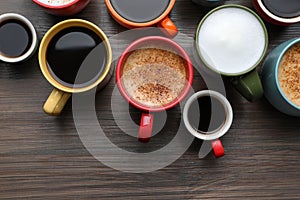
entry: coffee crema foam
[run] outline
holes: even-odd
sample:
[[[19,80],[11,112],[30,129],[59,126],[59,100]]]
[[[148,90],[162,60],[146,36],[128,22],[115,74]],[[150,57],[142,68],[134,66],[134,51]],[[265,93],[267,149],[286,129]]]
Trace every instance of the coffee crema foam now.
[[[52,5],[56,6],[63,5],[67,4],[75,0],[39,0],[40,2],[48,5]]]
[[[176,99],[179,96],[186,84],[186,61],[178,55],[169,51],[155,48],[146,48],[144,49],[138,49],[131,53],[127,59],[123,69],[122,80],[124,86],[128,94],[136,101],[141,104],[151,107],[164,106]]]
[[[278,78],[280,86],[285,96],[293,103],[299,107],[300,107],[300,43],[297,43],[288,49],[282,58],[278,69]]]

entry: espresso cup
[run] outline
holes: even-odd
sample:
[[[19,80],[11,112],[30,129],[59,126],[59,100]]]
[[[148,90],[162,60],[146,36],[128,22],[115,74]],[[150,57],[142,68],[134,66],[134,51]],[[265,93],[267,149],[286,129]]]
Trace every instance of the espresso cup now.
[[[220,157],[224,155],[224,149],[222,144],[219,138],[226,134],[230,128],[233,120],[233,113],[232,108],[229,102],[223,95],[218,92],[210,90],[204,90],[196,93],[191,96],[187,101],[184,107],[183,112],[183,117],[184,123],[188,131],[194,136],[199,139],[206,141],[211,141],[212,148],[214,153],[215,157]]]
[[[130,28],[140,28],[145,27],[156,26],[160,27],[165,34],[170,37],[174,37],[177,33],[177,27],[168,16],[172,9],[174,5],[176,0],[141,0],[137,1],[129,0],[105,0],[106,5],[112,17],[120,24],[125,27]]]
[[[99,89],[107,84],[113,72],[113,68],[111,68],[112,52],[109,41],[104,32],[97,26],[91,22],[79,19],[70,19],[61,22],[55,25],[46,33],[41,42],[39,50],[39,62],[40,68],[44,76],[54,88],[43,107],[44,111],[50,115],[59,115],[67,101],[70,97],[72,93],[80,93],[88,91],[95,88]]]
[[[300,56],[300,38],[296,38],[287,41],[281,44],[271,51],[265,60],[263,64],[262,75],[262,80],[265,93],[264,94],[270,103],[278,110],[285,114],[293,116],[300,117],[300,87],[299,83],[300,71],[300,64],[299,60]]]
[[[213,7],[218,6],[224,3],[224,0],[192,0],[193,2],[199,5],[209,7]]]
[[[277,25],[280,25],[285,26],[300,22],[300,5],[299,0],[279,1],[281,0],[253,0],[254,7],[255,7],[260,16],[270,23]]]
[[[33,55],[37,47],[37,36],[36,31],[34,27],[30,21],[25,17],[19,14],[13,13],[6,13],[1,15],[0,16],[0,60],[6,62],[11,63],[15,63],[27,60],[29,58]]]
[[[175,42],[165,37],[155,36],[147,36],[139,39],[130,44],[123,52],[118,61],[116,68],[116,82],[119,90],[123,97],[133,106],[143,111],[140,123],[138,138],[140,142],[147,142],[150,140],[154,118],[152,113],[167,110],[175,106],[184,99],[190,90],[193,78],[193,68],[189,57],[183,48]]]
[[[230,77],[233,85],[247,100],[252,101],[260,99],[263,95],[263,88],[256,68],[262,60],[267,50],[268,42],[268,36],[266,28],[263,22],[256,13],[246,7],[232,4],[220,6],[212,10],[202,19],[197,28],[195,45],[196,51],[196,59],[200,58],[201,60],[208,69],[224,76]]]
[[[83,10],[88,4],[91,1],[89,0],[34,0],[32,1],[41,7],[48,13],[55,15],[62,16],[68,16],[76,14]]]

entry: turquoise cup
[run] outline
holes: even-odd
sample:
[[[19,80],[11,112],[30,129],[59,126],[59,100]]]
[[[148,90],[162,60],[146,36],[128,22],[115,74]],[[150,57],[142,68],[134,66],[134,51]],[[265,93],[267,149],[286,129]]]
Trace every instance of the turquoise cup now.
[[[288,99],[285,95],[280,86],[278,78],[278,69],[282,58],[289,48],[296,44],[300,42],[300,38],[296,38],[287,41],[281,44],[274,49],[266,58],[263,64],[262,75],[262,82],[264,90],[264,95],[273,106],[278,110],[288,115],[293,116],[300,117],[300,107],[295,104]]]

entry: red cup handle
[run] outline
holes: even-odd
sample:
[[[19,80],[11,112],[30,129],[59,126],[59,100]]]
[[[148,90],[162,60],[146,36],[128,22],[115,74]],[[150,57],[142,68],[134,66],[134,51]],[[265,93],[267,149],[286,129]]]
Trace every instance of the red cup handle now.
[[[213,152],[215,157],[218,158],[224,156],[225,152],[221,141],[222,140],[218,139],[216,140],[215,140],[211,143],[212,145]]]
[[[149,142],[151,137],[152,132],[153,120],[154,118],[152,114],[144,113],[142,113],[138,135],[138,140],[141,142]]]
[[[176,36],[178,32],[177,28],[173,21],[168,17],[165,17],[162,21],[158,23],[158,27],[160,27],[164,34],[168,35],[167,36],[172,38]]]

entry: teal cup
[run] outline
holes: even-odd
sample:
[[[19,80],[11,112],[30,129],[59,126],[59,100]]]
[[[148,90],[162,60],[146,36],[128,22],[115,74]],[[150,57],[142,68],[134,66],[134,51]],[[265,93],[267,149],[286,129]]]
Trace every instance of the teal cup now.
[[[266,58],[263,64],[262,75],[262,82],[264,90],[264,94],[268,101],[278,110],[288,115],[293,116],[300,117],[300,106],[298,106],[290,100],[287,97],[283,91],[280,85],[278,75],[278,70],[283,57],[288,50],[294,45],[300,42],[300,38],[295,38],[297,39],[292,39],[285,42],[281,44],[272,50]]]

